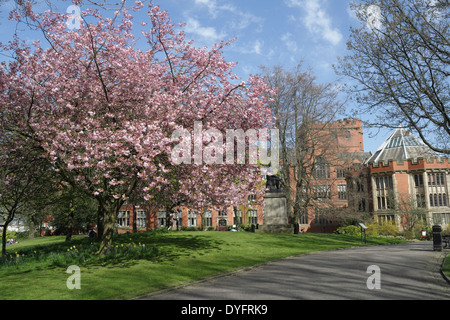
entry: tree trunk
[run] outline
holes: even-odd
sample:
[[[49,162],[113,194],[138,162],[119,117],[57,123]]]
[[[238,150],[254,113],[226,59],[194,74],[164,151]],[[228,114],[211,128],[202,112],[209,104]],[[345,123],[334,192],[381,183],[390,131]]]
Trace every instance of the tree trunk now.
[[[15,210],[11,211],[13,212],[9,212],[7,217],[3,225],[2,238],[2,257],[5,257],[6,255],[6,236],[7,228],[14,218],[15,214]]]
[[[66,237],[65,241],[67,242],[71,241],[73,232],[74,222],[74,212],[72,204],[72,200],[69,207],[68,224],[66,233]]]
[[[112,242],[117,222],[117,217],[120,209],[123,203],[120,199],[111,203],[100,203],[103,213],[103,229],[102,234],[98,234],[101,240],[100,247],[97,254],[103,254],[109,251],[112,246]]]
[[[117,215],[114,211],[112,212],[105,212],[103,224],[103,231],[101,235],[98,235],[101,237],[101,241],[99,249],[98,254],[103,254],[110,250],[112,245],[112,242],[116,220]]]
[[[173,206],[166,206],[166,226],[168,230],[173,230]]]
[[[33,215],[29,220],[28,224],[29,226],[29,234],[28,239],[32,239],[36,237],[41,235],[41,223],[37,223],[36,220],[37,220]]]
[[[6,236],[7,226],[8,226],[6,222],[3,226],[2,237],[2,257],[3,259],[6,255]]]
[[[99,203],[98,207],[97,224],[97,237],[100,239],[103,234],[104,226],[104,212],[103,208]]]
[[[137,218],[136,207],[133,203],[132,209],[133,211],[132,219],[133,219],[132,227],[132,231],[133,233],[137,233],[137,220],[136,222]]]

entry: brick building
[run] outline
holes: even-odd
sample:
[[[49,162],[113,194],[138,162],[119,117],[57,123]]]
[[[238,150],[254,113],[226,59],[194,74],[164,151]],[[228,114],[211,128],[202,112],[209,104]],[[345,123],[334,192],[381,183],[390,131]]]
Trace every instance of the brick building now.
[[[197,228],[201,227],[205,229],[211,228],[212,230],[225,231],[235,226],[239,226],[263,225],[263,208],[257,204],[254,197],[250,196],[247,204],[230,207],[225,211],[221,211],[214,209],[208,210],[202,215],[198,212],[187,207],[180,207],[175,209],[173,215],[173,230],[193,227]],[[160,209],[146,205],[133,205],[129,204],[123,206],[119,212],[118,221],[118,233],[132,232],[134,221],[136,221],[136,229],[138,232],[161,228],[168,228],[167,214],[164,209]]]
[[[403,128],[397,128],[386,140],[375,153],[365,163],[371,187],[369,196],[373,204],[373,210],[374,218],[380,222],[385,221],[393,221],[401,228],[408,227],[409,219],[420,218],[429,226],[439,224],[446,228],[450,222],[450,205],[449,201],[450,179],[450,165],[447,158],[441,156],[430,149],[418,138]]]
[[[442,157],[425,146],[421,140],[402,128],[395,130],[373,155],[364,151],[363,129],[362,122],[357,119],[345,119],[324,125],[317,123],[313,126],[322,143],[322,148],[327,148],[327,152],[321,153],[311,172],[311,187],[309,191],[313,199],[302,212],[298,221],[289,221],[293,223],[298,222],[301,230],[305,232],[333,232],[340,225],[342,217],[341,212],[360,212],[373,216],[377,222],[393,221],[401,228],[408,224],[408,213],[415,212],[422,214],[424,220],[428,225],[441,224],[445,228],[450,224],[450,165],[447,158]],[[263,225],[263,208],[257,204],[254,197],[249,197],[247,204],[234,206],[225,211],[209,210],[203,216],[186,207],[178,208],[173,218],[174,229],[186,227],[201,227],[216,230],[226,230],[237,225]],[[144,231],[167,226],[166,211],[143,205],[126,205],[121,210],[118,219],[118,229],[120,233],[132,231],[135,215],[137,231]],[[291,180],[292,198],[295,202],[295,180]]]
[[[298,222],[302,231],[307,232],[332,232],[338,227],[340,222],[336,215],[337,211],[348,206],[348,197],[346,175],[350,166],[361,165],[370,154],[364,152],[363,132],[362,121],[355,119],[346,119],[326,124],[316,123],[311,126],[321,143],[319,148],[326,149],[326,152],[317,152],[321,159],[316,159],[312,173],[311,186],[310,190],[314,199],[303,212]],[[173,218],[174,228],[195,227],[211,228],[215,230],[226,230],[237,225],[249,226],[253,224],[258,225],[263,225],[263,208],[257,204],[254,198],[250,197],[246,205],[238,204],[225,212],[212,209],[206,212],[203,216],[186,207],[178,208]],[[136,230],[143,231],[167,226],[167,222],[165,210],[150,207],[144,204],[139,206],[127,205],[121,209],[118,219],[118,229],[120,233],[133,231],[133,212],[136,212]],[[295,182],[291,181],[292,187],[295,191]],[[295,199],[295,192],[291,195]]]
[[[304,205],[299,221],[292,221],[299,223],[300,230],[307,232],[333,232],[340,224],[340,211],[348,207],[348,189],[346,175],[349,169],[356,165],[361,165],[370,154],[364,152],[363,128],[361,119],[345,119],[326,124],[320,123],[312,124],[311,129],[317,138],[318,136],[321,143],[315,144],[319,146],[319,151],[310,157],[314,163],[310,176],[305,178],[308,182],[310,188],[302,191],[305,193],[304,197],[310,197],[309,201],[303,201]],[[295,191],[291,198],[295,199],[296,192],[300,189],[295,187],[297,179],[291,179],[291,188]]]

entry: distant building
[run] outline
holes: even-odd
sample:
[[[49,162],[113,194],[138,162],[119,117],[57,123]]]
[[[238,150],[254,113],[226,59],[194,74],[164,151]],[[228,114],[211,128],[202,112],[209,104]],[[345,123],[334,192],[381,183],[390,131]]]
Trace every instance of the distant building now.
[[[132,232],[134,221],[136,221],[136,229],[138,232],[161,228],[169,228],[168,223],[172,220],[172,230],[179,230],[185,228],[198,228],[209,229],[220,231],[226,231],[238,225],[248,227],[252,225],[263,225],[263,209],[260,205],[256,203],[256,196],[249,196],[247,204],[230,207],[224,211],[214,209],[206,210],[202,216],[199,212],[186,206],[180,206],[174,210],[172,219],[167,219],[167,212],[162,208],[156,208],[146,204],[136,205],[129,204],[122,207],[118,216],[118,233]]]
[[[16,217],[9,223],[7,231],[21,232],[25,232],[28,231],[27,227],[26,227],[24,219],[23,219],[19,217]],[[2,231],[4,222],[0,220],[0,231]]]
[[[327,124],[315,123],[312,127],[321,142],[319,146],[328,152],[318,152],[314,162],[314,166],[309,173],[311,177],[309,190],[297,189],[314,198],[302,210],[298,221],[289,221],[298,224],[301,231],[308,232],[333,232],[342,224],[341,212],[366,213],[379,222],[392,221],[401,229],[408,225],[408,214],[419,214],[426,225],[440,224],[445,228],[450,224],[450,165],[448,159],[434,152],[419,139],[404,128],[397,128],[373,155],[364,151],[363,130],[362,121],[355,119],[346,119]],[[211,209],[202,216],[186,206],[178,207],[173,216],[173,229],[185,227],[194,227],[211,228],[215,230],[226,230],[238,225],[262,225],[264,220],[263,208],[257,204],[254,197],[250,196],[246,204],[238,204],[223,211]],[[165,209],[154,208],[144,204],[134,206],[130,204],[122,207],[118,219],[118,229],[120,233],[132,231],[135,215],[137,231],[143,231],[163,227],[168,228]],[[291,180],[292,198],[295,202],[296,191],[295,180]]]
[[[301,211],[299,220],[291,223],[298,223],[300,231],[307,232],[333,232],[340,226],[341,222],[339,212],[348,207],[349,203],[348,187],[346,177],[350,168],[356,165],[361,165],[370,154],[364,151],[363,132],[362,120],[356,119],[346,119],[327,123],[316,122],[307,129],[312,132],[316,140],[309,142],[315,146],[304,148],[305,152],[311,152],[305,157],[309,160],[302,165],[306,168],[303,172],[304,177],[303,188],[297,185],[300,174],[296,172],[299,166],[297,163],[291,170],[291,178],[290,178],[294,211],[299,209]],[[295,197],[299,191],[303,194],[299,197]]]
[[[362,164],[371,154],[364,152],[363,132],[362,121],[358,119],[345,119],[325,124],[317,122],[310,126],[320,141],[318,145],[319,150],[315,154],[318,158],[314,160],[315,165],[311,172],[311,186],[309,191],[314,199],[301,214],[299,221],[300,230],[304,232],[333,232],[341,224],[336,211],[348,207],[349,203],[346,176],[350,167]],[[250,196],[246,204],[237,204],[225,211],[220,211],[213,209],[206,212],[203,217],[187,206],[180,206],[176,211],[173,217],[174,224],[173,229],[185,227],[194,227],[211,228],[215,230],[226,230],[237,225],[251,226],[253,224],[262,226],[264,219],[263,208],[256,203],[256,198]],[[164,209],[152,208],[145,204],[135,205],[130,204],[122,207],[118,219],[118,229],[120,233],[132,231],[133,227],[133,212],[135,212],[137,231],[143,231],[163,227],[167,228],[167,215]],[[291,187],[294,191],[291,196],[295,201],[295,182],[291,179]]]
[[[403,128],[398,128],[391,134],[375,153],[365,161],[370,183],[370,197],[373,204],[373,213],[378,222],[387,221],[393,221],[401,228],[407,225],[408,214],[423,214],[422,218],[427,225],[439,224],[446,228],[450,221],[450,205],[449,201],[450,179],[450,165],[447,158],[441,156],[433,151],[418,138]]]

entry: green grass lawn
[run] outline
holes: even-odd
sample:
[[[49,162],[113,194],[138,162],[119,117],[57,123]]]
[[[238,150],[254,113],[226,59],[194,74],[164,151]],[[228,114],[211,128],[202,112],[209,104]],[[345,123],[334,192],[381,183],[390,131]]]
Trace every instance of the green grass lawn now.
[[[446,275],[450,278],[450,255],[449,253],[446,257],[444,264],[442,269]]]
[[[48,237],[26,240],[17,244],[8,246],[8,259],[0,265],[0,299],[128,299],[163,289],[189,283],[265,262],[296,255],[325,250],[332,250],[362,245],[359,236],[327,234],[265,234],[242,232],[198,232],[153,232],[121,235],[114,238],[114,250],[108,258],[100,259],[92,254],[98,244],[87,238],[75,238],[67,244],[64,237]],[[66,272],[68,265],[79,265],[81,270],[81,289],[68,290],[66,283],[69,276]],[[394,239],[367,237],[367,245],[394,243],[399,241]]]

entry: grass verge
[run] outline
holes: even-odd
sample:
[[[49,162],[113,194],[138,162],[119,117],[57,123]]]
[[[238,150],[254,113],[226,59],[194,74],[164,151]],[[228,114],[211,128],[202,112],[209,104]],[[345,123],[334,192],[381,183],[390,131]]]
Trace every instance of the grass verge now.
[[[163,289],[193,282],[254,265],[291,256],[313,252],[346,248],[362,245],[359,236],[328,234],[304,234],[300,235],[217,232],[147,232],[149,233],[126,234],[115,237],[113,249],[109,255],[100,258],[92,254],[98,247],[98,243],[86,238],[76,238],[69,243],[64,242],[64,237],[53,237],[32,239],[8,247],[8,256],[0,265],[0,299],[28,300],[33,299],[63,300],[70,299],[87,300],[110,299],[128,299]],[[66,283],[71,274],[65,272],[70,265],[78,265],[81,270],[81,289],[69,290]],[[367,237],[367,245],[399,243],[395,238],[383,238]]]
[[[442,271],[445,273],[448,278],[450,278],[450,254],[447,254],[445,261],[442,267]]]

